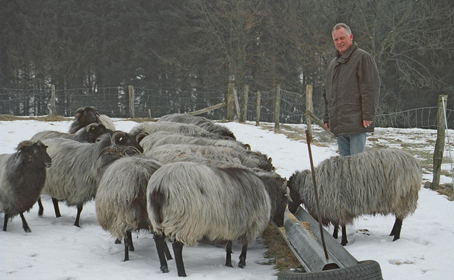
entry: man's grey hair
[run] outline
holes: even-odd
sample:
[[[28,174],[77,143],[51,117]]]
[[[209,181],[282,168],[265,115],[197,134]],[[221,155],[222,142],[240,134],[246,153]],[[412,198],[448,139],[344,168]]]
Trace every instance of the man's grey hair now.
[[[334,33],[334,31],[341,29],[339,28],[344,28],[346,31],[347,36],[350,36],[351,32],[352,33],[350,28],[347,24],[343,23],[337,23],[333,28],[332,33]]]

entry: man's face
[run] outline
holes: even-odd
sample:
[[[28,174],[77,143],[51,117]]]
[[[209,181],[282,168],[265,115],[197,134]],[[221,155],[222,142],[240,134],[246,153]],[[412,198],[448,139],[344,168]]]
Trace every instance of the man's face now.
[[[341,28],[334,31],[332,35],[336,50],[337,49],[339,53],[339,54],[343,55],[350,47],[352,45],[353,39],[353,34],[347,35],[345,28],[341,27]]]

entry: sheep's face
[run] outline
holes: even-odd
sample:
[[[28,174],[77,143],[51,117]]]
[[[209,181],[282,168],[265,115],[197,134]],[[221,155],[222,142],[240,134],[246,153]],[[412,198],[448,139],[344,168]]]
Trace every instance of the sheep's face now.
[[[292,201],[289,200],[288,206],[289,210],[291,213],[295,213],[302,202],[302,200],[297,190],[298,186],[296,184],[296,180],[297,174],[293,174],[289,179],[287,185],[290,191],[290,198]]]
[[[274,223],[279,227],[282,227],[284,224],[284,217],[286,208],[289,201],[287,195],[287,184],[286,179],[282,179],[281,182],[281,186],[282,186],[280,190],[279,197],[275,199],[277,199],[277,205],[275,215],[273,218]]]
[[[99,114],[96,109],[97,108],[91,107],[87,107],[83,108],[80,108],[76,111],[75,118],[77,120],[81,123],[86,125],[92,123],[98,123],[100,122],[98,116],[100,115]]]
[[[51,167],[52,160],[51,159],[47,152],[47,146],[40,141],[33,143],[24,141],[19,144],[17,150],[16,157],[20,157],[23,162],[33,167],[41,169],[42,168],[47,168]]]
[[[127,133],[117,134],[113,133],[115,134],[112,137],[114,138],[114,142],[116,145],[125,146],[131,146],[135,148],[141,152],[142,154],[143,152],[143,147],[139,145],[139,144],[131,135]]]
[[[112,131],[108,129],[102,124],[91,124],[85,128],[86,138],[87,142],[92,143],[96,142],[96,139],[102,135],[108,133]]]

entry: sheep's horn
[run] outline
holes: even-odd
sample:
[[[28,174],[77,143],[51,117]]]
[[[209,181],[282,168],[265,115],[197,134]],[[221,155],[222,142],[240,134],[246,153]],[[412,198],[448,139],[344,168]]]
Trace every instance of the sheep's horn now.
[[[91,128],[92,129],[93,129],[99,125],[96,123],[89,123],[91,124],[87,125],[85,129],[86,129],[86,132],[89,132]]]
[[[126,133],[122,131],[118,131],[118,130],[114,132],[111,137],[111,143],[112,145],[116,145],[116,142],[115,141],[117,137],[120,137],[125,136]]]
[[[293,200],[291,198],[290,194],[290,190],[287,186],[286,188],[286,195],[288,199],[289,202],[293,202]]]
[[[136,140],[139,144],[143,139],[143,138],[147,136],[148,134],[149,136],[149,134],[145,132],[143,132],[139,133],[136,137]]]

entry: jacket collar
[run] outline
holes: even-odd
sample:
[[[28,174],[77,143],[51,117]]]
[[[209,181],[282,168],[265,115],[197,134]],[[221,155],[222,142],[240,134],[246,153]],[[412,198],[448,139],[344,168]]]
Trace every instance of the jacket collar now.
[[[336,55],[338,64],[339,63],[346,63],[351,55],[358,47],[358,46],[354,41],[352,45],[341,57],[336,49]]]

